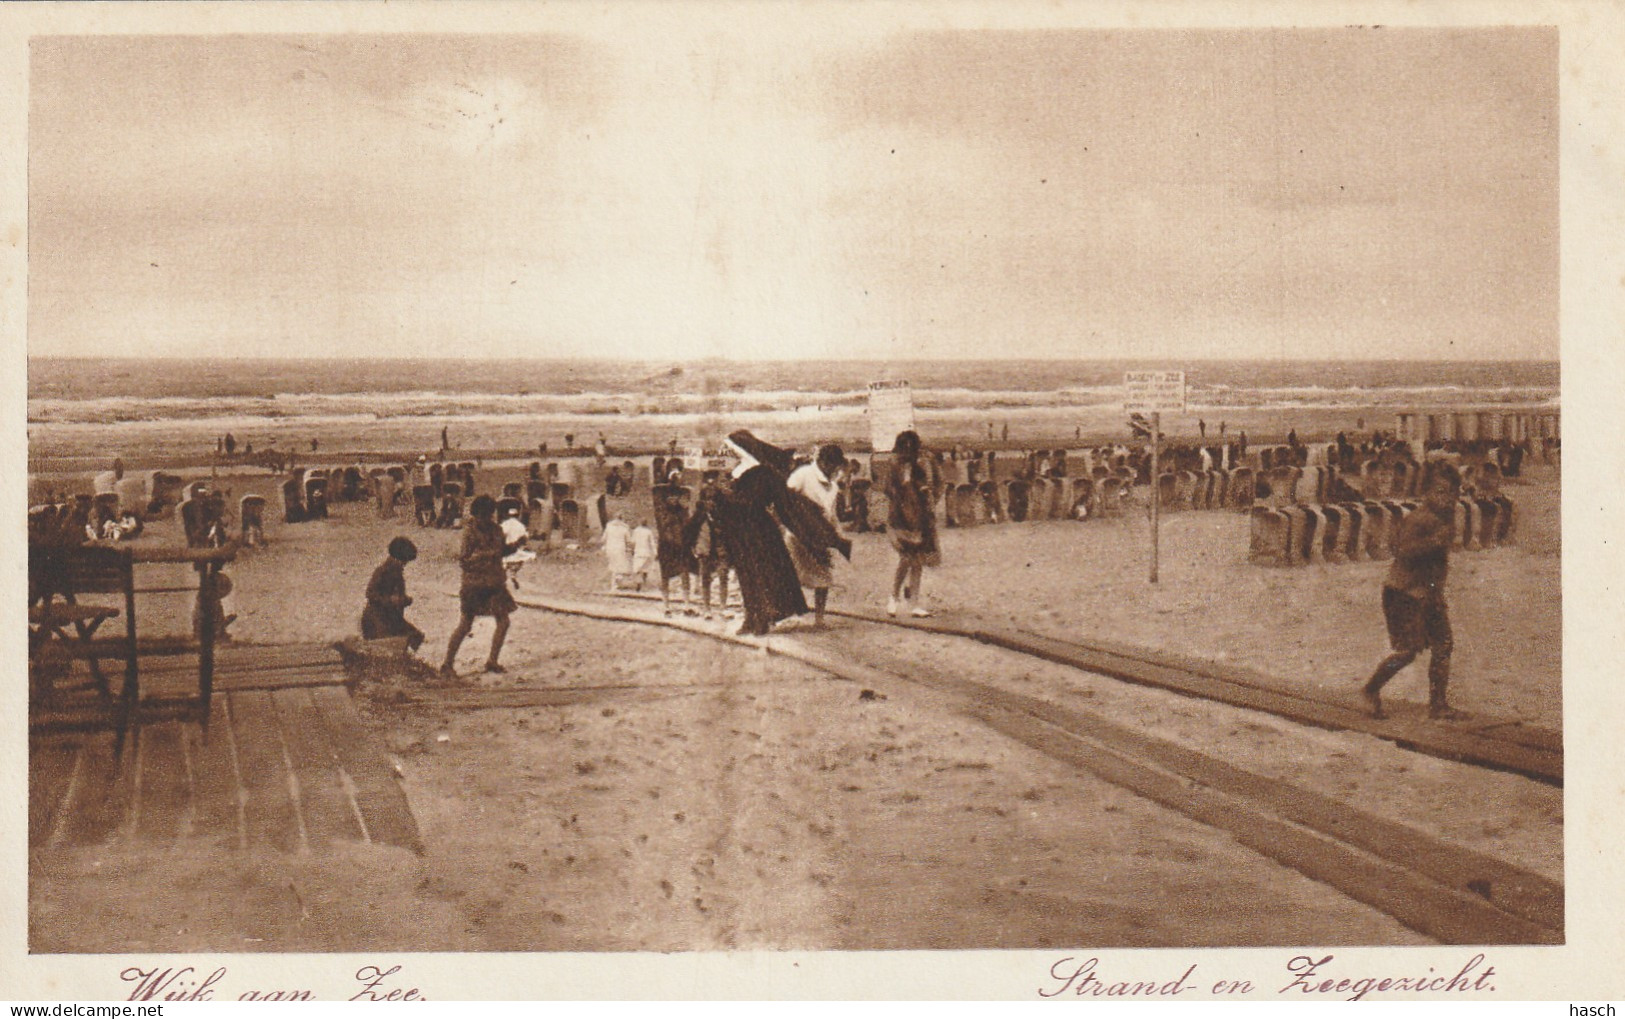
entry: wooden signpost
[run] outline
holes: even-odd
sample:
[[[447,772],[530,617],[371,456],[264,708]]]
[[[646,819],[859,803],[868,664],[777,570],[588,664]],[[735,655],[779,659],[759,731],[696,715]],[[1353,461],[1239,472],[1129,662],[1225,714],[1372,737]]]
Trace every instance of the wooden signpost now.
[[[1151,473],[1151,542],[1150,583],[1158,583],[1160,478],[1159,473],[1159,458],[1161,437],[1160,418],[1163,411],[1181,414],[1186,413],[1186,396],[1185,373],[1181,371],[1132,371],[1124,373],[1124,412],[1150,415],[1152,448]]]

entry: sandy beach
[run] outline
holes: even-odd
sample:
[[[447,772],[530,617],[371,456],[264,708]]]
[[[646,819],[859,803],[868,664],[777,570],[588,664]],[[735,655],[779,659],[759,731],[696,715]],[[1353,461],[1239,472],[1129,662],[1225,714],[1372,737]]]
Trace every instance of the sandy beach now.
[[[1219,833],[1001,737],[928,688],[902,681],[874,696],[798,664],[668,631],[519,610],[503,656],[506,676],[478,674],[492,624],[481,620],[459,658],[460,684],[506,689],[566,687],[604,692],[571,707],[461,709],[429,699],[404,707],[392,693],[412,679],[370,681],[359,691],[368,719],[398,765],[429,852],[358,847],[319,857],[244,857],[203,841],[157,852],[132,843],[30,859],[30,948],[35,951],[615,950],[1005,948],[1070,945],[1406,944],[1425,939],[1378,912],[1242,847]],[[1057,636],[1107,639],[1249,667],[1287,688],[1348,694],[1386,650],[1378,599],[1384,562],[1270,569],[1247,563],[1248,519],[1237,511],[1173,511],[1162,518],[1160,583],[1148,583],[1148,521],[1134,504],[1121,518],[1008,524],[943,532],[944,566],[927,574],[926,597],[944,620],[986,621]],[[1091,709],[1265,774],[1289,779],[1561,880],[1562,794],[1527,779],[1412,754],[1364,735],[1303,729],[1266,716],[1144,690],[1037,661],[1017,673],[988,649],[903,634],[882,642],[837,618],[828,631],[775,637],[849,652],[898,670],[954,670]],[[1450,600],[1457,645],[1453,699],[1467,710],[1561,727],[1560,488],[1556,466],[1530,461],[1524,477],[1504,484],[1521,512],[1515,544],[1453,556]],[[356,634],[366,579],[395,534],[412,536],[421,555],[407,570],[414,620],[429,636],[421,657],[436,664],[456,618],[457,532],[379,518],[371,503],[336,504],[328,521],[267,525],[267,544],[232,563],[236,640],[259,643],[332,641]],[[600,549],[552,548],[522,572],[522,592],[591,598],[608,586]],[[863,534],[838,572],[831,606],[874,611],[883,605],[894,557],[883,535]],[[277,477],[250,470],[213,478],[234,494],[273,493]],[[1390,701],[1425,702],[1426,680],[1417,664],[1390,684]],[[521,476],[522,462],[489,462],[480,474],[482,490]],[[173,520],[153,525],[141,542],[178,542]],[[646,488],[627,505],[646,510]]]

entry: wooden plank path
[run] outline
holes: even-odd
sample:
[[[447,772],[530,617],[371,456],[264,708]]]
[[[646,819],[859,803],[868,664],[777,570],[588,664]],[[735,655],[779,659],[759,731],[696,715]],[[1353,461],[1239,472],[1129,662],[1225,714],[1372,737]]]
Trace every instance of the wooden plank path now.
[[[716,640],[762,649],[856,683],[875,687],[900,680],[935,689],[962,702],[962,711],[1046,754],[1065,761],[1195,819],[1228,831],[1248,847],[1379,909],[1413,929],[1451,944],[1559,944],[1564,942],[1564,889],[1560,882],[1375,815],[1290,783],[1267,779],[1174,743],[1112,723],[1099,715],[1070,709],[945,672],[920,669],[902,676],[812,648],[785,636],[754,638],[722,632],[685,617],[663,617],[650,610],[622,608],[526,594],[516,597],[521,606],[600,619],[664,626]]]
[[[338,842],[387,844],[423,853],[421,837],[397,775],[360,716],[344,685],[346,677],[336,651],[321,645],[264,646],[225,645],[216,654],[217,673],[208,734],[192,719],[151,720],[134,729],[122,762],[113,760],[111,731],[41,733],[29,739],[29,845],[41,849],[123,843],[165,846],[199,838],[228,849],[268,848],[286,852],[313,852]],[[158,701],[195,691],[196,671],[166,663],[142,672],[143,692]]]
[[[901,621],[854,613],[850,617],[962,637],[1135,683],[1278,715],[1294,721],[1327,729],[1360,731],[1431,756],[1512,772],[1561,788],[1563,781],[1562,734],[1511,719],[1475,717],[1463,722],[1440,722],[1398,703],[1390,703],[1389,718],[1375,720],[1356,702],[1352,689],[1347,704],[1281,689],[1281,681],[1236,666],[1097,640],[1081,641],[987,627],[958,627],[946,623]]]
[[[1284,681],[1239,666],[1095,638],[1075,640],[1030,631],[1005,629],[978,622],[963,624],[937,619],[902,619],[832,608],[828,615],[966,639],[1135,684],[1269,713],[1300,723],[1333,730],[1360,731],[1426,755],[1507,771],[1560,787],[1563,783],[1563,750],[1561,733],[1514,719],[1477,716],[1458,722],[1432,720],[1419,708],[1390,701],[1387,719],[1373,719],[1352,690],[1344,703],[1290,690]],[[622,592],[616,598],[648,601],[658,599],[658,595]]]

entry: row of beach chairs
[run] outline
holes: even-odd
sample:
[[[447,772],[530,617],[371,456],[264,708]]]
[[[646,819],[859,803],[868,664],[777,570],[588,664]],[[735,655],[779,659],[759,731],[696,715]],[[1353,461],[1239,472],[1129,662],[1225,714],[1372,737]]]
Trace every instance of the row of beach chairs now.
[[[94,479],[94,486],[98,499],[115,498],[117,511],[134,513],[144,518],[159,515],[175,505],[182,496],[188,484],[182,477],[159,470],[119,477],[114,471],[105,472]]]
[[[1097,471],[1093,477],[1040,477],[944,486],[939,515],[950,526],[963,527],[989,523],[1039,521],[1060,519],[1083,520],[1120,515],[1136,481],[1133,472],[1125,468],[1114,472]],[[1184,471],[1164,473],[1160,479],[1159,497],[1164,509],[1247,509],[1254,504],[1254,476],[1250,468],[1233,471]]]
[[[1287,566],[1321,562],[1334,563],[1392,558],[1399,522],[1420,504],[1414,501],[1391,500],[1253,508],[1248,559],[1256,565]],[[1463,497],[1456,503],[1454,545],[1468,552],[1510,543],[1514,534],[1516,513],[1513,501],[1503,495],[1492,498]]]
[[[1159,494],[1163,507],[1171,509],[1246,509],[1258,505],[1273,508],[1295,505],[1316,505],[1354,501],[1418,498],[1425,489],[1439,460],[1422,464],[1401,460],[1385,463],[1374,460],[1363,463],[1358,473],[1345,472],[1330,466],[1278,466],[1258,471],[1245,467],[1231,471],[1179,472],[1161,477]],[[1451,461],[1459,472],[1466,492],[1474,496],[1492,498],[1499,496],[1502,471],[1496,462],[1470,463]]]
[[[117,492],[102,492],[95,495],[79,494],[63,502],[31,507],[27,520],[30,542],[45,547],[75,546],[90,541],[115,540],[115,533],[108,525],[119,525],[116,540],[127,540],[139,536],[143,525],[161,515],[144,496],[127,503]],[[195,481],[181,488],[178,500],[172,504],[174,515],[188,548],[222,547],[232,539],[228,529],[231,521],[226,502],[226,493],[210,488],[207,482]],[[242,498],[239,513],[246,535],[253,534],[255,544],[263,541],[263,497],[251,495]],[[126,516],[134,519],[133,527],[124,527]]]
[[[999,523],[1070,519],[1077,520],[1118,515],[1132,484],[1132,477],[1125,473],[1096,480],[1091,478],[1039,478],[943,485],[938,515],[947,526],[960,528]]]

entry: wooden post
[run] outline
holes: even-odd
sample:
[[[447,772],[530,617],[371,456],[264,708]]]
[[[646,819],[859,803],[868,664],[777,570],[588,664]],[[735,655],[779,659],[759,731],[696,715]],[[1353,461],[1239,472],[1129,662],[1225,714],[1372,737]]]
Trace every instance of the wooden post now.
[[[1153,443],[1151,465],[1151,546],[1150,583],[1158,584],[1160,478],[1159,474],[1160,428],[1160,412],[1153,411],[1151,419],[1151,426]]]
[[[140,706],[138,650],[133,567],[133,554],[125,549],[121,557],[125,575],[124,599],[126,622],[126,634],[125,649],[126,657],[124,682],[120,692],[115,743],[115,760],[120,761],[128,730],[132,724],[139,724],[138,714]],[[95,669],[97,662],[91,658],[89,665]]]
[[[198,606],[199,610],[199,691],[198,720],[203,741],[208,741],[214,665],[215,623],[214,615],[217,601],[217,572],[219,567],[217,562],[204,562],[199,564]]]

